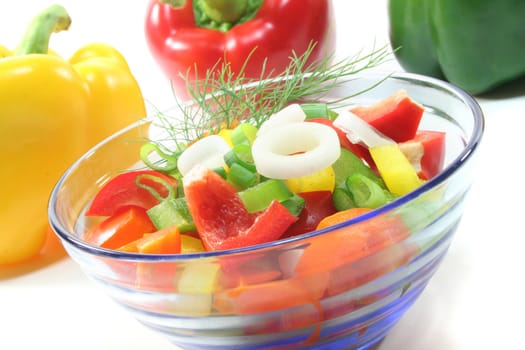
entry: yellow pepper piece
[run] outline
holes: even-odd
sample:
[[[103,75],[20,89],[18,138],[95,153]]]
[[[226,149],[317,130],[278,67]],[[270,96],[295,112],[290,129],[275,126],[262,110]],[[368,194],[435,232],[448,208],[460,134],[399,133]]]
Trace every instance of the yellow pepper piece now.
[[[227,143],[230,147],[233,147],[233,143],[231,137],[231,136],[233,129],[222,129],[218,132],[218,136],[222,137]]]
[[[392,143],[383,145],[372,147],[369,150],[372,157],[382,178],[390,192],[397,195],[403,195],[415,189],[421,185],[422,181],[418,176],[415,170],[406,157],[401,151],[396,143]]]
[[[335,173],[332,166],[329,166],[321,170],[312,174],[290,179],[286,179],[285,182],[288,187],[292,192],[297,193],[309,192],[318,191],[329,191],[333,192],[335,185]]]
[[[178,293],[185,295],[181,302],[176,305],[176,311],[194,316],[196,315],[205,316],[211,313],[213,302],[213,293],[218,289],[218,281],[220,269],[220,264],[209,261],[197,262],[194,261],[184,266],[177,284]]]
[[[0,195],[2,199],[0,206],[0,265],[21,262],[37,254],[44,243],[48,226],[47,207],[50,192],[61,175],[69,165],[98,141],[146,114],[144,102],[139,88],[119,53],[103,45],[86,47],[73,56],[73,64],[55,54],[49,53],[48,44],[51,32],[69,29],[70,18],[63,6],[53,5],[35,17],[18,48],[12,53],[0,46],[0,163],[2,167],[0,174]]]
[[[205,252],[205,249],[203,245],[201,240],[199,239],[186,234],[182,234],[180,235],[181,239],[181,253],[183,254],[196,253]]]

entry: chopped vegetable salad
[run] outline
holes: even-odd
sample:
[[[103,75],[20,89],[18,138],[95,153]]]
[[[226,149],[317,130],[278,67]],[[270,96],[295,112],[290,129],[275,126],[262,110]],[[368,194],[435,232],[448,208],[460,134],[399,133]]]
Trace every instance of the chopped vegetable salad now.
[[[233,249],[269,242],[330,226],[382,206],[415,189],[442,170],[445,151],[445,133],[421,130],[419,126],[424,109],[402,90],[373,105],[337,111],[322,103],[291,104],[270,117],[258,128],[246,122],[239,122],[234,128],[221,130],[218,134],[204,136],[187,145],[184,150],[169,156],[175,166],[167,172],[157,168],[125,172],[114,177],[98,192],[86,212],[86,216],[99,216],[105,218],[84,235],[86,241],[104,248],[147,254],[174,254]],[[157,150],[154,144],[148,143],[142,149],[141,156],[146,164],[150,164],[149,155]]]

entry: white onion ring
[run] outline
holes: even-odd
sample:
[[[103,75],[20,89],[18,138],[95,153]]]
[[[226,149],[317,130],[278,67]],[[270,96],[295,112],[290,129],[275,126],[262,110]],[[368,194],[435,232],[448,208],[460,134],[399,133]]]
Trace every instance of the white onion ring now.
[[[302,108],[299,104],[291,104],[272,115],[260,126],[257,135],[261,135],[271,129],[277,127],[291,123],[295,123],[302,122],[306,119],[306,115]]]
[[[252,146],[252,155],[258,172],[264,176],[277,179],[289,179],[312,174],[333,164],[340,157],[340,144],[337,134],[333,128],[319,123],[308,122],[285,124],[261,135],[256,138]]]
[[[217,135],[210,135],[200,139],[188,147],[179,157],[177,161],[177,166],[182,175],[186,175],[194,166],[201,165],[209,169],[213,169],[221,167],[225,165],[223,157],[230,149],[230,147],[226,141],[221,137]]]

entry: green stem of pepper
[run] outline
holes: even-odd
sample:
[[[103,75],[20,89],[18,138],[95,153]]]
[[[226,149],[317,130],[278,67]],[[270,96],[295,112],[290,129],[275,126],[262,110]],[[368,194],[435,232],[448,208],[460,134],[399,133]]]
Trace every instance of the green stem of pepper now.
[[[193,7],[197,26],[226,32],[235,25],[243,23],[250,20],[254,17],[261,6],[263,1],[261,0],[193,0]]]
[[[209,18],[217,22],[235,22],[240,19],[245,12],[247,7],[248,1],[246,0],[201,0],[202,6],[203,11],[207,14]]]
[[[53,32],[59,32],[68,29],[71,23],[71,19],[65,8],[60,5],[52,5],[34,17],[27,28],[25,33],[19,45],[15,51],[15,55],[38,54],[47,54],[48,52],[49,41]]]
[[[186,0],[159,0],[160,3],[166,4],[171,6],[174,8],[180,8],[184,6],[186,2]]]

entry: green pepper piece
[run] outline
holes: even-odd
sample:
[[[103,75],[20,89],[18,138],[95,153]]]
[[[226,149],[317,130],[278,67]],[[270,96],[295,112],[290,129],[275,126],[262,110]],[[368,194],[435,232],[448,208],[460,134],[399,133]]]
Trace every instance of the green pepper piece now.
[[[194,222],[190,212],[185,197],[181,197],[162,201],[162,202],[151,208],[147,212],[148,215],[156,228],[160,230],[166,227],[176,225],[180,232],[195,232],[196,230]]]
[[[288,188],[284,181],[275,179],[269,179],[245,190],[238,193],[248,212],[252,213],[261,211],[267,208],[273,200],[277,200],[284,205],[286,201],[291,200],[297,203],[288,202],[289,205],[285,205],[289,210],[291,209],[294,211],[290,211],[294,216],[297,208],[293,209],[300,200],[293,198],[295,194]],[[303,205],[304,207],[304,200]]]

